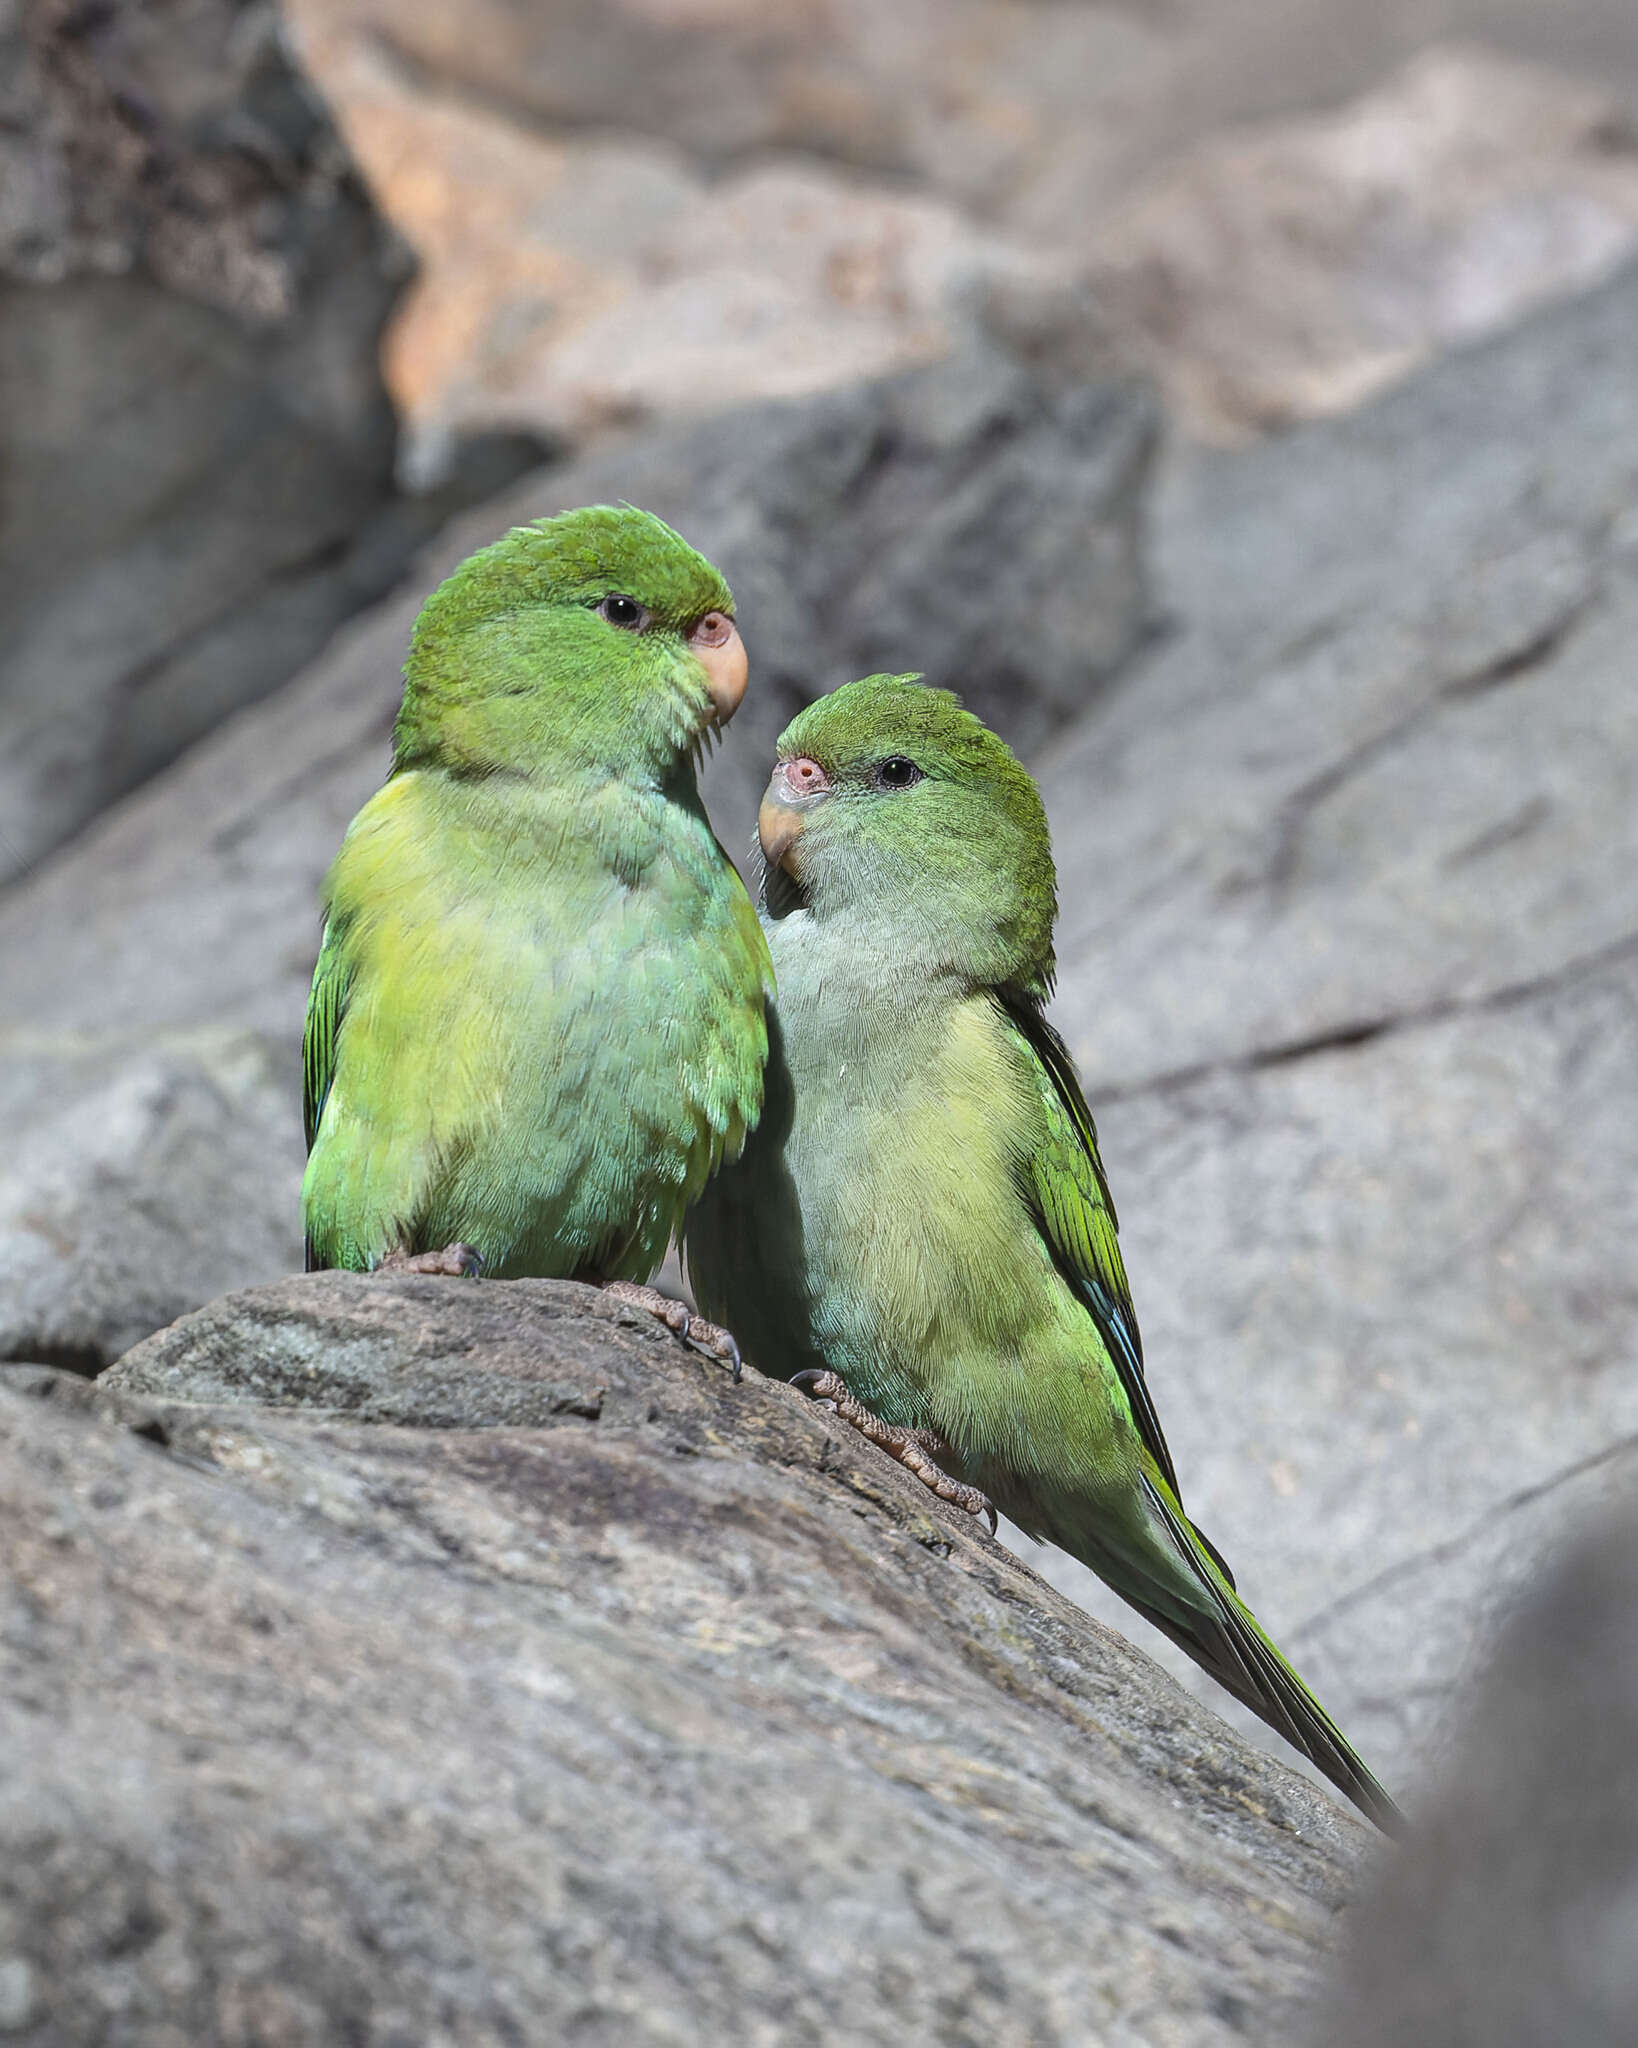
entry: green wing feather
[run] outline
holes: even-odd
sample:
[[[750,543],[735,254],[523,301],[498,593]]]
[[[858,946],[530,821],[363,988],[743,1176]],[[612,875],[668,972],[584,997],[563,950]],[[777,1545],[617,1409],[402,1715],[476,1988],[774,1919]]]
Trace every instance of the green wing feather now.
[[[1006,1002],[1007,1017],[1032,1058],[1046,1119],[1046,1137],[1031,1157],[1026,1193],[1057,1265],[1097,1327],[1115,1365],[1142,1443],[1174,1495],[1179,1491],[1171,1457],[1144,1375],[1141,1340],[1117,1235],[1117,1217],[1099,1154],[1094,1123],[1065,1044],[1032,1002]]]
[[[1209,1596],[1210,1608],[1182,1623],[1127,1591],[1134,1604],[1233,1694],[1296,1747],[1388,1834],[1402,1834],[1405,1822],[1399,1808],[1235,1590],[1218,1555],[1184,1513],[1174,1491],[1154,1474],[1144,1475],[1148,1499],[1200,1589]]]
[[[327,920],[307,1006],[303,1043],[303,1110],[305,1141],[309,1152],[314,1142],[335,1071],[337,1035],[344,1012],[350,975],[334,920]]]
[[[311,1153],[335,1073],[337,1040],[351,977],[334,919],[327,920],[308,1001],[303,1040],[303,1114],[305,1143]],[[304,1237],[305,1267],[309,1272],[321,1267],[311,1234]]]
[[[1165,1600],[1136,1559],[1102,1546],[1101,1566],[1118,1591],[1313,1762],[1389,1833],[1403,1823],[1396,1805],[1238,1595],[1229,1566],[1184,1511],[1172,1462],[1147,1385],[1139,1333],[1117,1237],[1117,1219],[1098,1151],[1095,1126],[1066,1046],[1032,1003],[1006,1004],[1011,1023],[1032,1056],[1045,1112],[1045,1136],[1029,1160],[1027,1195],[1059,1270],[1086,1309],[1115,1365],[1144,1451],[1143,1491],[1154,1520],[1165,1531],[1192,1588],[1192,1601]]]

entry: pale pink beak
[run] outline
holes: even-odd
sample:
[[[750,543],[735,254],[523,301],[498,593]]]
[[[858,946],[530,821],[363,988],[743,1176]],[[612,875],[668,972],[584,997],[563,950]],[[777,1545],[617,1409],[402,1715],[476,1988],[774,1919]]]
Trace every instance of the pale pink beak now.
[[[716,726],[726,726],[744,698],[748,680],[748,656],[733,619],[723,611],[710,611],[698,621],[689,636],[689,647],[705,668],[708,693]]]
[[[758,812],[758,834],[765,859],[770,866],[780,866],[794,873],[788,857],[805,826],[808,814],[833,792],[830,780],[820,765],[809,757],[802,756],[777,764]]]

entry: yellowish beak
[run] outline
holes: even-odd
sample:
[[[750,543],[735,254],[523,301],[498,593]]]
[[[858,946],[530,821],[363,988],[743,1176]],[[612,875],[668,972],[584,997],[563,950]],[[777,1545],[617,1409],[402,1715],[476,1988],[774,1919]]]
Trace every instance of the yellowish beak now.
[[[781,866],[789,873],[795,874],[790,857],[813,809],[832,793],[829,778],[816,762],[806,756],[777,764],[758,811],[758,834],[764,857],[770,867]]]
[[[721,611],[711,611],[698,621],[689,636],[689,647],[704,667],[714,723],[720,727],[728,724],[744,698],[748,680],[748,656],[733,619]]]
[[[759,808],[757,823],[759,840],[768,866],[785,866],[787,856],[805,825],[805,814],[792,810],[776,801],[771,792],[765,795]]]

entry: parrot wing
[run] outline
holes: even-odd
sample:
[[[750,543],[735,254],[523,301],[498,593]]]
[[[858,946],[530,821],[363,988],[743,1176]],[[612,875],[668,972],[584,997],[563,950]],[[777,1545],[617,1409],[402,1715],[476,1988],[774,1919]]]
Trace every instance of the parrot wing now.
[[[1028,1163],[1025,1193],[1061,1274],[1091,1317],[1114,1363],[1143,1446],[1174,1496],[1179,1492],[1172,1460],[1145,1378],[1140,1335],[1117,1237],[1118,1221],[1099,1154],[1094,1123],[1065,1042],[1032,1004],[1004,1003],[1011,1026],[1029,1056],[1040,1090],[1047,1132]]]
[[[337,1036],[346,1005],[350,971],[333,920],[327,920],[308,1001],[303,1040],[303,1111],[306,1146],[311,1150],[334,1075]]]
[[[306,1146],[311,1152],[335,1072],[337,1036],[345,1010],[351,972],[333,920],[327,920],[315,969],[306,1014],[303,1041],[303,1115]]]

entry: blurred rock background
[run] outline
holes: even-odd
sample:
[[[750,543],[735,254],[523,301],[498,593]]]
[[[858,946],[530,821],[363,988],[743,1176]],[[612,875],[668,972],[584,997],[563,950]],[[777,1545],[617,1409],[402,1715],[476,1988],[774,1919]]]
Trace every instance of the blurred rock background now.
[[[298,1043],[321,876],[349,816],[379,779],[409,621],[434,577],[509,522],[597,496],[651,503],[721,560],[741,600],[754,690],[707,783],[724,843],[743,849],[774,733],[805,698],[869,667],[923,667],[998,723],[1044,780],[1064,896],[1057,1010],[1097,1109],[1158,1401],[1190,1502],[1263,1616],[1370,1759],[1413,1805],[1469,1741],[1449,1703],[1564,1532],[1632,1491],[1638,1434],[1638,690],[1638,28],[1628,0],[1434,0],[1364,9],[1335,0],[985,0],[398,4],[12,0],[0,28],[0,1117],[0,1356],[91,1374],[180,1313],[299,1265]],[[1194,1670],[1067,1561],[1024,1545],[1030,1563],[1204,1694]]]
[[[1398,1869],[1383,1872],[1351,1924],[1340,1980],[1309,2015],[1302,2033],[1313,2048],[1388,2048],[1410,2040],[1434,2048],[1482,2042],[1504,2048],[1571,2042],[1578,2048],[1617,2048],[1631,2040],[1638,2011],[1638,1942],[1633,1941],[1638,1828],[1638,1531],[1630,1497],[1621,1511],[1604,1517],[1530,1590],[1459,1707],[1457,1753]]]
[[[1621,0],[1572,0],[1547,12],[1520,0],[1442,0],[1352,10],[1336,0],[1226,0],[1221,6],[1045,0],[913,0],[886,10],[857,0],[575,0],[531,7],[490,0],[457,11],[438,0],[293,0],[291,24],[385,207],[413,240],[425,267],[387,347],[387,377],[409,424],[408,460],[430,472],[460,425],[521,416],[570,429],[836,385],[941,354],[976,299],[1076,369],[1112,339],[1157,368],[1185,422],[1220,439],[1351,406],[1427,357],[1609,270],[1638,239],[1638,38]]]

